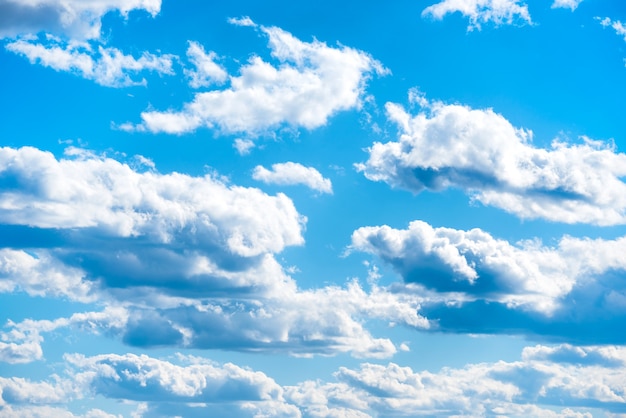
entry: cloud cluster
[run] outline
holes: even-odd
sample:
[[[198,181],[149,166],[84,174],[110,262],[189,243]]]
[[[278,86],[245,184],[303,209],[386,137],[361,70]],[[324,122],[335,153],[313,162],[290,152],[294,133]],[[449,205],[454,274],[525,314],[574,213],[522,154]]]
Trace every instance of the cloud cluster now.
[[[532,23],[527,5],[521,0],[444,0],[440,2],[432,5],[423,10],[422,16],[441,20],[445,15],[457,12],[468,18],[470,22],[467,30],[481,29],[481,24],[492,22],[495,26],[504,25],[510,25],[518,22],[523,23]]]
[[[131,78],[130,73],[138,73],[144,71],[152,71],[162,75],[165,74],[170,75],[174,74],[173,67],[174,56],[169,54],[157,55],[145,52],[138,58],[124,54],[118,49],[98,46],[97,52],[87,43],[78,43],[74,42],[66,43],[54,38],[48,37],[45,43],[21,39],[7,44],[6,49],[17,54],[25,56],[32,63],[38,63],[45,67],[49,67],[57,71],[63,71],[72,73],[89,80],[92,80],[101,85],[111,87],[124,87],[136,85],[146,85],[145,77],[139,80]]]
[[[64,158],[57,159],[51,154],[32,147],[0,149],[0,228],[5,232],[0,261],[0,291],[23,291],[32,296],[61,297],[80,302],[97,302],[107,307],[123,307],[123,311],[88,312],[83,315],[103,315],[96,332],[106,332],[135,347],[168,346],[278,352],[300,355],[348,353],[360,357],[388,357],[398,350],[389,339],[372,337],[364,323],[373,318],[417,328],[427,328],[430,323],[418,314],[420,297],[372,285],[368,293],[355,281],[345,287],[329,286],[314,290],[300,290],[273,256],[288,246],[303,244],[304,219],[285,195],[269,196],[257,189],[231,186],[212,176],[194,177],[176,173],[140,172],[121,162],[71,147]],[[76,326],[82,316],[49,321],[10,324],[10,330],[3,334],[2,357],[7,362],[25,362],[40,358],[42,334],[61,327]]]
[[[626,154],[617,153],[613,144],[584,138],[580,144],[573,144],[554,139],[549,149],[532,146],[532,132],[514,127],[507,119],[491,110],[472,109],[466,106],[437,103],[428,104],[426,110],[412,116],[398,104],[388,103],[386,107],[389,119],[398,125],[400,132],[398,140],[385,143],[374,143],[370,149],[368,161],[356,167],[370,180],[386,182],[391,185],[418,193],[425,189],[437,191],[449,188],[460,188],[477,201],[500,208],[521,218],[538,218],[567,223],[587,223],[599,225],[613,225],[626,223],[626,183],[622,180],[626,173]]]
[[[597,19],[603,27],[611,27],[615,32],[619,36],[623,36],[626,42],[626,26],[621,21],[617,20],[613,20],[607,17],[603,18],[596,17],[596,21]]]
[[[145,355],[123,354],[104,354],[91,357],[75,354],[65,356],[68,367],[64,376],[54,376],[44,381],[32,381],[20,378],[0,378],[0,412],[12,411],[25,413],[33,408],[53,408],[56,403],[76,399],[87,399],[95,395],[136,404],[138,417],[169,416],[175,411],[190,417],[212,415],[303,417],[344,416],[365,417],[369,416],[474,415],[565,417],[592,417],[586,408],[600,408],[609,413],[620,413],[626,409],[626,394],[623,383],[626,373],[626,353],[622,347],[577,347],[564,345],[525,347],[520,361],[470,364],[462,368],[445,368],[437,372],[417,371],[391,363],[386,365],[363,363],[356,369],[341,367],[334,375],[335,381],[304,381],[292,386],[282,386],[266,374],[229,363],[218,364],[205,359],[180,355],[167,359],[156,359]],[[577,409],[561,408],[561,404],[576,405]],[[96,416],[107,416],[104,411],[98,411]]]
[[[133,10],[143,10],[154,16],[159,13],[161,6],[161,0],[108,0],[96,1],[74,0],[31,0],[27,1],[13,0],[0,0],[0,37],[14,37],[20,35],[37,33],[42,31],[79,39],[90,39],[99,38],[101,34],[101,21],[103,16],[109,12],[116,11],[125,17]]]
[[[393,229],[387,226],[365,227],[356,230],[352,237],[352,249],[374,254],[393,267],[408,282],[433,293],[429,296],[418,290],[424,296],[419,313],[438,325],[434,328],[454,332],[501,333],[518,333],[592,343],[625,343],[623,336],[615,334],[613,326],[626,318],[626,259],[622,256],[626,251],[626,237],[610,240],[563,237],[556,247],[547,247],[536,241],[521,242],[515,245],[496,239],[480,229],[465,231],[446,228],[435,228],[422,221],[413,221],[406,230]]]
[[[330,180],[324,177],[314,167],[306,167],[298,163],[290,162],[273,164],[270,171],[262,166],[256,166],[253,172],[253,179],[269,184],[288,185],[296,185],[301,184],[321,193],[328,193],[332,194],[332,184]]]
[[[310,43],[301,41],[279,28],[259,26],[259,30],[268,37],[272,57],[279,62],[276,66],[255,55],[239,69],[239,76],[230,76],[230,86],[222,90],[212,90],[196,94],[193,101],[184,105],[181,111],[146,111],[141,114],[142,123],[138,125],[124,124],[122,129],[179,134],[190,132],[202,127],[214,128],[226,134],[239,133],[258,134],[283,125],[312,129],[326,124],[329,117],[338,112],[359,107],[366,81],[372,73],[385,74],[388,70],[366,53],[344,46],[334,48],[316,40]]]

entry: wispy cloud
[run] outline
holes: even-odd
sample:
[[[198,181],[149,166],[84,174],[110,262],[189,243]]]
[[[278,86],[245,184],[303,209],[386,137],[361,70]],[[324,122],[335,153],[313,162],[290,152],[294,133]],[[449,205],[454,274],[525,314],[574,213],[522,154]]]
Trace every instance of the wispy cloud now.
[[[423,10],[422,16],[429,17],[439,20],[443,19],[446,15],[458,12],[469,19],[470,23],[467,30],[481,29],[481,24],[492,23],[496,26],[503,25],[510,25],[518,22],[523,23],[532,23],[527,5],[521,0],[445,0],[432,5]]]
[[[332,184],[330,180],[324,177],[314,167],[306,167],[298,163],[288,162],[284,163],[272,164],[271,171],[261,166],[254,167],[253,176],[254,179],[268,184],[291,185],[296,185],[301,184],[321,193],[328,193],[332,194]]]
[[[111,87],[123,87],[147,84],[145,78],[134,79],[129,75],[147,71],[151,71],[159,74],[174,75],[173,62],[175,57],[169,54],[157,55],[145,52],[138,58],[128,55],[115,48],[106,48],[98,45],[96,52],[88,43],[66,43],[54,38],[48,37],[43,43],[35,41],[19,40],[7,44],[6,49],[19,55],[23,55],[31,62],[60,71],[70,72],[86,79],[92,80],[101,85]]]

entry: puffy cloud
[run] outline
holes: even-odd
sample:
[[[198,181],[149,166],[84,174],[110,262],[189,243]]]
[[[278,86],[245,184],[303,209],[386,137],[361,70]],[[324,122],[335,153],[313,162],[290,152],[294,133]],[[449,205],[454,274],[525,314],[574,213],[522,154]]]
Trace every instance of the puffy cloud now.
[[[505,241],[496,239],[479,229],[464,231],[447,228],[434,228],[422,221],[413,221],[405,231],[384,226],[359,228],[352,236],[352,249],[372,253],[393,266],[406,281],[427,291],[416,291],[424,296],[419,313],[438,325],[433,328],[457,332],[501,332],[544,335],[549,338],[556,336],[574,341],[623,343],[625,338],[614,333],[614,326],[626,318],[626,261],[623,256],[626,249],[626,237],[610,240],[563,237],[556,247],[547,247],[536,241],[524,242],[513,245]]]
[[[475,415],[570,417],[592,417],[586,408],[597,408],[608,414],[622,412],[626,406],[626,395],[623,384],[626,374],[625,351],[624,347],[574,347],[566,345],[543,346],[525,347],[520,361],[470,364],[460,368],[444,368],[437,372],[418,371],[392,363],[386,365],[363,363],[356,369],[341,367],[334,375],[335,381],[304,381],[292,386],[281,386],[266,374],[229,363],[219,364],[206,359],[180,355],[164,359],[132,354],[105,354],[89,357],[79,354],[66,355],[65,376],[52,375],[48,380],[39,382],[18,378],[0,378],[0,411],[18,411],[33,407],[46,408],[75,399],[89,399],[94,396],[139,404],[137,411],[142,416],[171,416],[176,411],[190,417],[212,415],[307,417],[338,416],[364,417],[368,416]],[[573,351],[581,352],[594,361],[572,362],[570,358]],[[614,362],[597,361],[609,358]]]
[[[365,53],[345,46],[334,48],[316,40],[309,43],[301,41],[278,27],[260,27],[260,31],[268,36],[271,54],[280,64],[275,66],[254,55],[248,63],[240,68],[240,76],[230,76],[230,87],[222,90],[213,90],[196,94],[193,101],[184,105],[182,111],[146,111],[141,114],[142,123],[138,125],[124,124],[122,129],[179,134],[190,132],[202,127],[215,128],[226,134],[243,132],[254,135],[285,125],[310,129],[325,125],[329,117],[338,112],[359,107],[366,83],[371,73],[383,74],[387,72],[380,63]]]
[[[74,0],[0,0],[0,37],[9,37],[43,31],[52,33],[68,35],[73,38],[86,39],[100,38],[102,17],[109,12],[117,11],[125,18],[132,10],[143,10],[154,16],[159,13],[161,6],[161,0],[108,0],[96,1]]]
[[[314,167],[306,167],[298,163],[290,162],[273,164],[271,171],[261,166],[256,166],[253,173],[253,179],[269,184],[290,185],[296,185],[301,184],[321,193],[328,193],[332,194],[332,184],[330,180],[323,177]]]
[[[573,11],[574,11],[583,0],[554,0],[553,4],[552,4],[551,8],[568,8]]]
[[[426,329],[430,323],[417,314],[421,298],[372,285],[368,293],[355,281],[344,287],[327,286],[317,290],[300,290],[273,256],[287,246],[301,244],[304,221],[286,195],[268,196],[259,190],[228,185],[212,176],[194,177],[181,174],[160,174],[153,169],[142,173],[119,161],[71,148],[63,159],[34,148],[1,148],[0,153],[0,231],[6,232],[4,244],[12,248],[0,250],[0,289],[6,292],[21,290],[31,295],[68,298],[80,302],[97,302],[109,307],[124,306],[123,313],[113,315],[110,321],[90,319],[97,326],[87,332],[106,332],[133,346],[167,346],[281,352],[299,355],[349,353],[358,357],[388,357],[397,351],[390,339],[373,337],[364,325],[371,318]],[[46,322],[10,324],[11,330],[2,336],[2,360],[9,362],[27,362],[41,358],[42,333],[86,323],[76,316]]]
[[[204,49],[199,43],[190,41],[187,51],[187,56],[189,60],[196,68],[195,70],[185,70],[185,75],[190,79],[189,84],[192,88],[206,87],[214,83],[224,83],[227,79],[228,75],[225,69],[215,62],[217,55],[215,52],[211,51],[207,54]]]
[[[522,0],[443,0],[424,9],[421,15],[441,20],[445,15],[458,12],[469,19],[470,23],[467,30],[481,29],[481,24],[492,22],[497,26],[505,24],[510,25],[518,22],[525,23],[532,23],[527,5]]]
[[[338,416],[346,409],[356,416],[419,416],[423,415],[454,416],[499,416],[592,417],[584,408],[598,407],[607,412],[622,412],[626,404],[622,382],[625,376],[626,370],[623,365],[617,368],[594,365],[577,365],[533,359],[526,357],[523,361],[469,364],[462,368],[445,368],[436,373],[425,371],[420,372],[392,363],[385,365],[365,363],[355,370],[341,367],[335,375],[337,382],[333,383],[307,381],[285,388],[285,398],[297,405],[310,416]],[[587,346],[586,351],[593,352],[598,348]],[[546,347],[534,347],[538,350],[552,348]],[[554,407],[563,408],[555,411]],[[624,348],[614,348],[620,351]]]
[[[279,252],[286,246],[303,244],[301,235],[304,219],[297,212],[292,202],[284,195],[269,196],[256,189],[231,186],[209,175],[196,177],[175,173],[138,172],[115,160],[76,149],[69,149],[65,158],[57,159],[50,153],[31,147],[18,148],[0,148],[0,179],[4,186],[0,194],[0,223],[16,225],[25,225],[41,228],[93,228],[111,237],[146,237],[155,242],[187,244],[187,249],[221,247],[236,257],[254,257],[270,252]]]
[[[137,73],[143,71],[152,71],[162,74],[174,74],[172,67],[174,56],[170,55],[155,55],[145,51],[139,59],[125,54],[115,48],[105,48],[99,45],[96,53],[88,43],[64,43],[49,37],[45,44],[24,40],[18,40],[7,44],[6,49],[17,54],[25,56],[32,63],[37,63],[55,70],[70,72],[86,79],[93,80],[100,85],[112,87],[123,87],[135,85],[146,85],[146,79],[135,80],[130,77],[129,73]]]
[[[558,140],[553,141],[549,149],[534,147],[531,142],[532,132],[516,128],[502,116],[490,110],[478,110],[459,105],[447,105],[435,102],[427,106],[426,110],[414,116],[406,112],[401,106],[390,103],[386,105],[389,119],[396,123],[400,130],[399,140],[386,143],[374,143],[370,149],[368,162],[356,166],[370,180],[386,182],[392,186],[407,189],[416,193],[426,189],[437,191],[451,187],[461,188],[475,200],[501,208],[522,218],[541,218],[557,222],[611,225],[626,223],[626,185],[622,179],[626,174],[626,154],[616,152],[614,145],[584,138],[581,144],[571,144]]]

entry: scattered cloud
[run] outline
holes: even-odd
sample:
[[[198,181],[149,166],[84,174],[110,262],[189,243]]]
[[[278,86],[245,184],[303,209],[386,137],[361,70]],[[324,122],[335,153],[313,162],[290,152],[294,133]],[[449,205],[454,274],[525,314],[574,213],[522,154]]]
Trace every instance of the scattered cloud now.
[[[615,33],[619,36],[623,36],[626,42],[626,27],[621,21],[617,20],[614,21],[607,17],[603,18],[597,17],[594,19],[598,20],[603,27],[610,27],[615,30]]]
[[[132,10],[144,10],[154,17],[160,12],[161,0],[109,0],[95,1],[73,0],[34,0],[30,1],[10,0],[0,0],[0,37],[10,37],[41,32],[46,32],[78,39],[92,39],[99,38],[101,34],[101,21],[103,16],[109,12],[116,11],[126,18]]]
[[[514,127],[507,119],[490,109],[479,110],[460,105],[447,105],[435,102],[417,115],[411,115],[399,105],[391,103],[386,104],[388,118],[398,125],[400,132],[398,140],[383,144],[377,142],[369,149],[369,161],[355,166],[370,180],[383,181],[391,185],[418,193],[425,189],[436,191],[452,188],[460,188],[478,202],[500,208],[523,219],[541,218],[556,222],[613,225],[626,223],[626,184],[622,180],[626,173],[626,154],[616,152],[614,144],[583,138],[581,143],[574,144],[555,139],[548,149],[532,146],[532,131]]]
[[[273,164],[271,170],[269,170],[261,166],[256,166],[253,173],[253,179],[269,184],[290,185],[296,185],[301,184],[321,193],[328,193],[332,194],[332,184],[330,180],[323,177],[314,167],[306,167],[298,163],[290,162]]]
[[[142,123],[136,126],[124,124],[124,129],[175,134],[190,132],[202,127],[214,128],[225,134],[244,133],[254,135],[285,125],[310,129],[325,125],[329,117],[340,111],[359,108],[366,82],[372,73],[383,74],[389,72],[380,63],[365,53],[345,46],[334,48],[316,40],[309,43],[301,41],[279,28],[260,26],[261,32],[268,36],[271,55],[280,65],[275,66],[255,55],[239,69],[240,76],[230,76],[230,87],[223,90],[213,90],[196,94],[193,101],[184,105],[182,111],[146,111],[141,114]],[[247,20],[237,20],[241,26]]]
[[[363,363],[357,368],[340,367],[334,375],[334,381],[305,381],[289,386],[281,386],[267,374],[230,363],[220,364],[206,359],[178,354],[167,359],[131,354],[104,354],[90,357],[79,354],[65,355],[67,367],[63,375],[54,375],[42,382],[19,378],[0,378],[0,411],[23,416],[33,408],[51,411],[63,411],[53,405],[63,400],[90,399],[95,396],[136,404],[143,416],[170,416],[176,411],[190,417],[212,415],[303,417],[342,416],[366,417],[370,416],[475,415],[537,416],[559,418],[591,418],[588,408],[600,408],[607,413],[622,413],[626,406],[623,382],[626,372],[624,347],[609,347],[557,345],[526,347],[519,361],[469,364],[461,368],[445,368],[437,372],[418,371],[392,363],[382,364]],[[572,351],[579,351],[595,359],[609,359],[612,363],[593,361],[573,363],[567,358]],[[105,411],[95,410],[84,417],[109,417]],[[576,405],[576,408],[562,408],[563,404]]]
[[[238,26],[249,27],[257,27],[257,25],[250,17],[246,16],[239,18],[229,18],[227,21],[231,24]]]
[[[458,12],[469,19],[468,30],[481,29],[481,24],[492,23],[496,26],[520,23],[532,23],[527,5],[521,0],[443,0],[424,9],[422,13],[422,17],[429,17],[440,20],[448,14]]]
[[[572,11],[574,11],[579,5],[583,0],[554,0],[553,4],[552,4],[551,8],[568,8]]]
[[[5,48],[12,52],[26,57],[32,63],[38,63],[45,67],[49,67],[57,71],[70,72],[86,79],[92,80],[101,85],[111,87],[124,87],[136,85],[146,85],[146,80],[142,78],[138,80],[131,78],[130,73],[138,73],[144,71],[152,71],[157,73],[170,75],[174,74],[173,65],[174,55],[156,55],[145,52],[138,58],[124,54],[118,49],[98,46],[97,52],[87,43],[65,43],[55,38],[47,37],[45,44],[21,39],[7,44]]]
[[[226,70],[216,62],[217,54],[212,51],[206,53],[202,45],[196,42],[190,41],[187,51],[187,56],[191,64],[197,68],[194,70],[185,70],[184,73],[190,79],[189,84],[192,88],[206,87],[216,83],[219,84],[224,83],[228,77]]]
[[[432,328],[453,332],[496,333],[516,333],[590,343],[625,343],[624,337],[614,334],[616,323],[626,319],[626,283],[623,276],[626,271],[626,237],[610,240],[563,237],[556,247],[548,247],[536,241],[521,242],[515,245],[496,239],[480,229],[465,231],[446,228],[435,228],[424,222],[414,220],[405,231],[386,226],[364,227],[353,232],[351,249],[374,254],[394,268],[408,284],[416,286],[414,292],[422,295],[420,314],[436,325]]]

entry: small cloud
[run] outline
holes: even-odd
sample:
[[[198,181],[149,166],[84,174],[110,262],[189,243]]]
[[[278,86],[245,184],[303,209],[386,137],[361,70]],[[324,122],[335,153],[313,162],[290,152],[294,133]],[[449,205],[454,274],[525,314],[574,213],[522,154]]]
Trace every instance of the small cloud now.
[[[238,26],[252,27],[256,27],[258,25],[257,24],[253,22],[251,18],[247,16],[243,16],[245,17],[237,18],[230,18],[226,21],[231,24]]]
[[[254,170],[253,175],[253,179],[269,184],[290,185],[296,185],[301,184],[321,193],[327,193],[332,194],[332,185],[330,180],[325,178],[315,169],[311,167],[306,167],[298,163],[288,162],[287,163],[273,164],[271,171],[261,166],[257,166]]]
[[[237,150],[240,155],[248,155],[253,148],[255,147],[255,143],[248,139],[246,139],[236,138],[233,144],[233,147]]]
[[[551,8],[555,9],[556,8],[568,8],[572,11],[574,11],[583,0],[554,0],[553,4],[552,4]]]
[[[469,18],[470,23],[467,30],[481,29],[481,23],[492,23],[496,26],[505,25],[511,25],[517,22],[532,24],[532,22],[527,5],[520,0],[444,0],[436,4],[430,6],[423,10],[422,17],[428,16],[437,20],[442,20],[445,15],[457,12]]]

